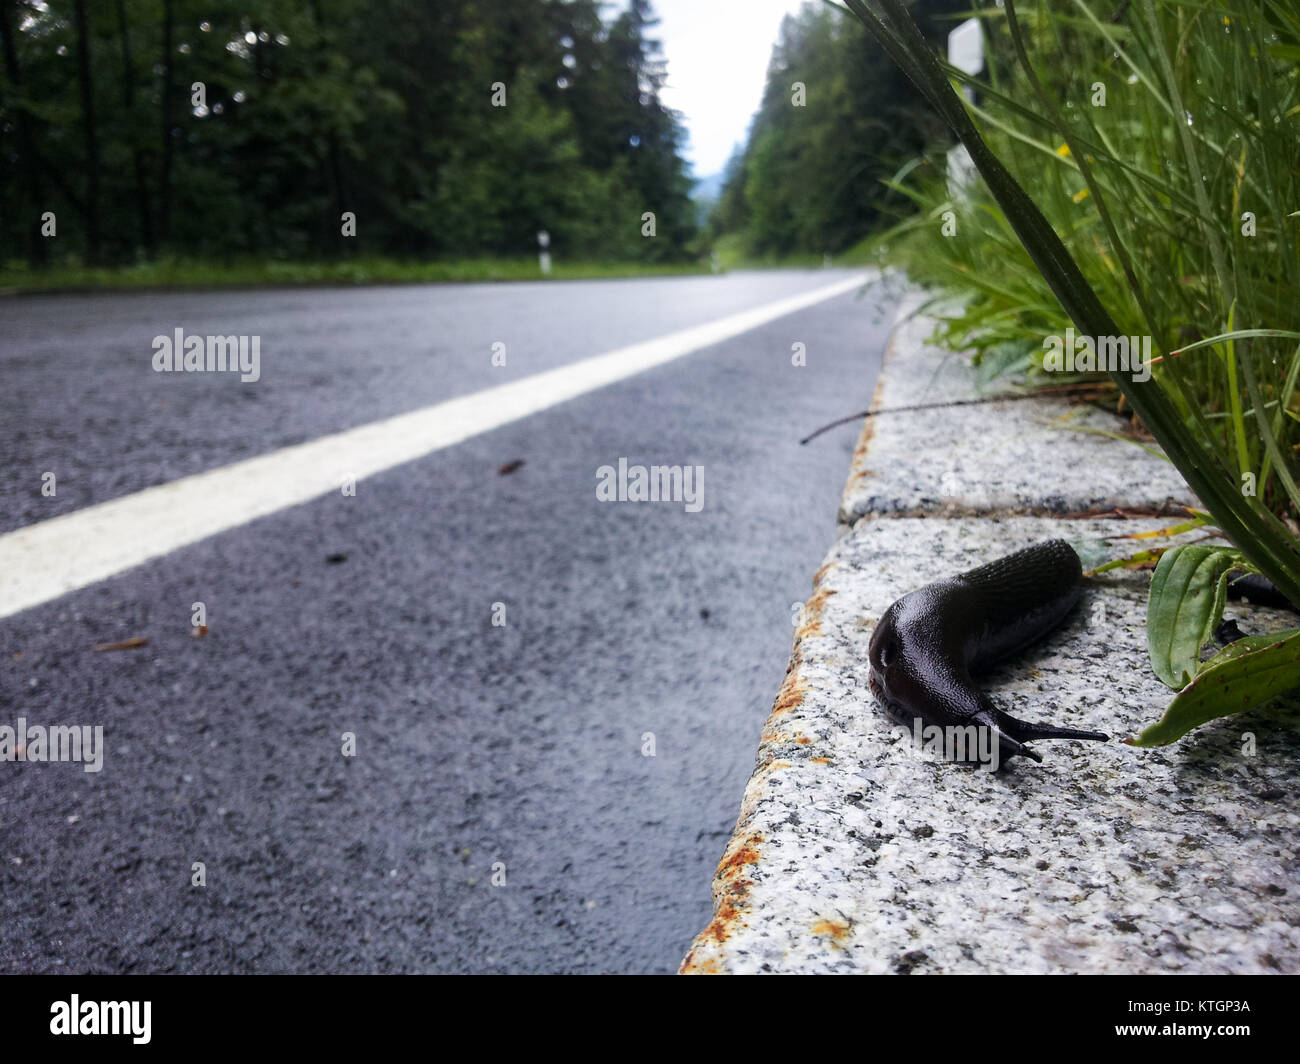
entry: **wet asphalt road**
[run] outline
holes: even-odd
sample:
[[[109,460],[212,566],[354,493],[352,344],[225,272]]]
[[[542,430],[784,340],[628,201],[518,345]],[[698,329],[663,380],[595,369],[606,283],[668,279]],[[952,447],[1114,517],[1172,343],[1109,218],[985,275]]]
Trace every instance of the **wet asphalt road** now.
[[[790,649],[791,612],[834,535],[834,515],[856,430],[848,426],[801,449],[798,437],[869,400],[893,304],[879,289],[835,298],[705,350],[360,482],[355,498],[333,495],[266,517],[0,623],[0,723],[104,725],[104,771],[87,775],[78,764],[0,764],[0,972],[670,972],[711,913],[709,887]],[[825,285],[845,275],[823,271],[635,281],[29,298],[0,300],[0,533],[172,479],[497,384]],[[181,325],[187,332],[262,335],[262,382],[151,372],[151,338]],[[619,461],[704,466],[705,506],[597,502],[595,469]],[[140,636],[147,647],[95,654],[93,644]],[[193,602],[206,603],[209,635],[190,636]],[[57,472],[57,497],[41,496],[41,472]],[[495,341],[507,344],[507,367],[490,366]],[[356,733],[356,757],[341,756],[342,733]],[[807,366],[791,366],[792,343],[806,344]],[[207,886],[191,886],[193,862],[205,863]],[[491,625],[496,602],[506,605],[506,626]]]

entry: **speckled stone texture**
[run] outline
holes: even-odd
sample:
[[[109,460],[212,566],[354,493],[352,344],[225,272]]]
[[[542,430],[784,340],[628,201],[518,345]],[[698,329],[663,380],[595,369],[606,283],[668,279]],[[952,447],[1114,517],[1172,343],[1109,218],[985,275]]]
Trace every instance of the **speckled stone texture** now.
[[[1007,519],[868,520],[834,546],[817,579],[786,678],[764,733],[738,822],[714,881],[715,919],[693,942],[682,972],[1045,973],[1259,973],[1300,971],[1297,841],[1300,837],[1300,704],[1244,714],[1204,726],[1173,747],[1145,751],[1119,743],[1039,741],[1043,765],[1017,759],[998,773],[941,762],[916,751],[908,733],[887,718],[868,692],[866,650],[875,623],[888,604],[923,581],[958,572],[1045,538],[1065,537],[1086,557],[1096,558],[1106,537],[1159,527],[1160,521]],[[1149,574],[1121,572],[1098,577],[1065,624],[1039,645],[983,680],[1000,706],[1026,719],[1106,731],[1117,741],[1158,717],[1171,694],[1150,672],[1145,647],[1145,599]],[[1247,633],[1285,626],[1284,615],[1229,607]]]
[[[838,517],[846,526],[869,514],[903,515],[976,514],[986,511],[1070,514],[1119,507],[1157,512],[1194,499],[1173,465],[1130,442],[1094,434],[1125,431],[1126,422],[1111,413],[1054,397],[885,414],[868,420],[853,461]],[[871,406],[880,410],[978,397],[970,359],[925,345],[935,322],[926,316],[908,317],[926,298],[912,289],[900,304],[900,320]]]
[[[867,649],[875,623],[896,598],[921,585],[1058,535],[1075,545],[1087,569],[1136,548],[1110,538],[1167,526],[1171,519],[1060,519],[1092,510],[1152,511],[1193,498],[1171,466],[1130,444],[1050,427],[1070,407],[1055,399],[881,417],[865,424],[841,505],[841,537],[819,570],[729,843],[713,881],[715,917],[695,939],[681,967],[683,973],[1263,973],[1300,971],[1300,787],[1300,699],[1201,726],[1173,747],[1144,751],[1118,742],[1159,718],[1172,695],[1151,673],[1144,639],[1148,572],[1118,572],[1095,579],[1068,620],[1036,647],[981,680],[1001,707],[1024,719],[1108,732],[1111,743],[1040,741],[1041,765],[1018,758],[997,774],[938,760],[916,749],[911,735],[888,718],[869,693]],[[877,408],[972,396],[971,373],[960,360],[923,346],[933,323],[918,318],[899,329],[874,399]],[[1248,634],[1290,626],[1293,616],[1233,604],[1228,611]],[[1114,418],[1089,412],[1083,423],[1114,430]],[[921,297],[911,294],[899,314],[913,310]]]

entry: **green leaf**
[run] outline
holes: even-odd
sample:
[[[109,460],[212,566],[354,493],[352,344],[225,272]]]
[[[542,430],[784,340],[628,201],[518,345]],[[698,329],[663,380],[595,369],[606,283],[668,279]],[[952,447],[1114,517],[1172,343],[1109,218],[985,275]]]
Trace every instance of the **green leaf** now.
[[[1187,344],[1170,353],[1171,356],[1179,356],[1204,347],[1217,345],[1222,342],[1240,339],[1265,338],[1300,339],[1300,333],[1291,330],[1271,329],[1249,329],[1235,330]]]
[[[1164,746],[1175,741],[1194,728],[1216,718],[1246,711],[1290,690],[1300,687],[1300,629],[1290,629],[1272,635],[1248,637],[1232,644],[1206,663],[1200,674],[1173,699],[1162,718],[1126,744],[1142,747]]]
[[[1137,552],[1128,556],[1113,560],[1094,569],[1088,571],[1085,575],[1091,577],[1122,568],[1135,568],[1156,561],[1171,548],[1158,547]]]
[[[1152,579],[1148,597],[1147,628],[1148,647],[1153,670],[1163,683],[1177,691],[1190,683],[1198,670],[1200,649],[1210,638],[1223,613],[1228,575],[1243,564],[1241,552],[1228,548],[1185,543],[1171,549],[1162,556]]]
[[[1292,628],[1277,632],[1243,637],[1225,646],[1213,657],[1201,664],[1200,670],[1204,671],[1241,656],[1263,649],[1276,643],[1290,638],[1300,632],[1300,628]]]
[[[1114,537],[1110,539],[1121,541],[1171,538],[1202,527],[1209,523],[1208,516],[1189,509],[1195,515],[1190,520],[1160,529]],[[1135,568],[1148,564],[1157,562],[1171,547],[1155,547],[1113,560],[1098,567],[1085,572],[1085,577],[1091,577],[1120,568]]]

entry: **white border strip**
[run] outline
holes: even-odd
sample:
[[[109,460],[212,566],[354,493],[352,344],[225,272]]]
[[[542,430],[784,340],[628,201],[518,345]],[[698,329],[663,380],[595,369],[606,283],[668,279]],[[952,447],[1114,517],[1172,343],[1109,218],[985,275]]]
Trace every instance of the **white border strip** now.
[[[113,576],[189,544],[340,489],[345,475],[360,480],[729,339],[780,318],[860,287],[880,276],[873,270],[763,307],[745,311],[505,384],[141,491],[0,535],[0,619]]]

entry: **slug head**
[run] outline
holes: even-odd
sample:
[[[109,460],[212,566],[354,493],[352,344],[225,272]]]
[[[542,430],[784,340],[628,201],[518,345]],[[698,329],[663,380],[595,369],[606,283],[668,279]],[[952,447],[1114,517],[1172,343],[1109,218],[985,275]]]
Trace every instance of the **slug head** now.
[[[897,623],[897,602],[885,612],[876,626],[868,648],[869,670],[868,680],[870,689],[880,703],[898,720],[905,721],[909,715],[900,697],[900,692],[908,687],[910,679],[907,675],[907,657],[904,651],[902,634]]]
[[[912,729],[919,724],[945,726],[964,723],[985,704],[982,694],[973,683],[960,656],[960,649],[942,626],[934,623],[935,596],[928,588],[900,598],[885,611],[874,631],[868,648],[869,686],[874,696],[892,718]]]

